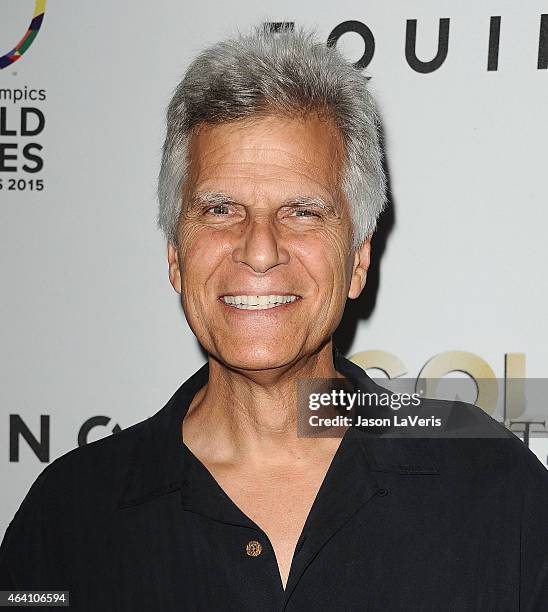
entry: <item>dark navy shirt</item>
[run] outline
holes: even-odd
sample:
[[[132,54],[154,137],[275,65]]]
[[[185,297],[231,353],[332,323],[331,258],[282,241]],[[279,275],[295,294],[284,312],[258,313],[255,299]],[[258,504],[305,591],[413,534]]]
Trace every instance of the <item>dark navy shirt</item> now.
[[[78,448],[53,461],[36,479],[7,530],[0,552],[0,590],[69,590],[72,611],[260,611],[486,611],[548,610],[548,472],[522,442],[473,406],[459,402],[459,413],[493,428],[494,437],[451,439],[416,439],[375,436],[353,425],[346,431],[315,500],[297,544],[285,591],[282,584],[274,552],[266,533],[234,504],[203,465],[181,441],[181,422],[195,394],[209,380],[207,363],[181,386],[165,406],[153,416],[112,436]],[[365,372],[334,349],[334,365],[356,389],[375,385]]]

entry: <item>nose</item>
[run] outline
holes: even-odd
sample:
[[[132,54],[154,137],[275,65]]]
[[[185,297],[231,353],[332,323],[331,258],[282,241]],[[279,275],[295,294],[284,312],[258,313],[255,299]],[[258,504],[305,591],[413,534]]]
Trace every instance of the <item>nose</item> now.
[[[252,220],[242,233],[241,238],[238,242],[233,251],[232,258],[237,263],[243,263],[249,266],[257,273],[264,273],[273,267],[280,264],[288,263],[289,259],[289,254],[287,250],[281,243],[280,238],[273,223],[269,220]]]

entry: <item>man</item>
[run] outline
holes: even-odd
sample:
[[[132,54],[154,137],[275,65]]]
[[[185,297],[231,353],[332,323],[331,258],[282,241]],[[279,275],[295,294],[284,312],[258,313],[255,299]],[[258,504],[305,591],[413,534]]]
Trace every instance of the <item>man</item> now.
[[[355,425],[344,427],[344,436],[298,436],[298,381],[316,379],[349,383],[353,389],[379,389],[363,371],[343,357],[331,342],[348,298],[357,298],[365,286],[370,257],[371,236],[386,199],[375,108],[364,77],[330,49],[303,31],[275,33],[260,30],[217,44],[197,56],[171,100],[159,185],[160,225],[168,239],[169,280],[180,296],[188,323],[208,355],[208,363],[187,380],[158,414],[117,434],[68,453],[48,466],[36,480],[6,533],[0,556],[0,588],[68,590],[73,610],[295,610],[540,610],[546,603],[546,548],[547,472],[523,444],[470,405],[456,406],[473,432],[479,422],[495,435],[488,438],[442,439],[376,436]],[[443,411],[442,403],[422,401],[427,412]]]

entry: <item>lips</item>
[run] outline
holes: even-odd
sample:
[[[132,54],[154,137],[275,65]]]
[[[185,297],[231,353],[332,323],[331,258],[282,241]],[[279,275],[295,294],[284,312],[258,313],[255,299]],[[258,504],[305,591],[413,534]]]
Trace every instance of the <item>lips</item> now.
[[[264,310],[278,307],[295,302],[300,297],[294,294],[281,294],[253,295],[243,294],[241,295],[225,295],[221,296],[221,300],[228,305],[243,310]]]

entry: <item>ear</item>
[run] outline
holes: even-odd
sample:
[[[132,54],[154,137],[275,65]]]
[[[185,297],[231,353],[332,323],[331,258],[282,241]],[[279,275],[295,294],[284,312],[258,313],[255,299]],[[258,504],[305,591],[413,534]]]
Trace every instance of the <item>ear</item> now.
[[[172,285],[176,292],[180,294],[181,292],[181,271],[179,265],[178,252],[175,246],[168,240],[168,251],[167,256],[169,267],[169,278]]]
[[[350,285],[348,297],[355,300],[361,293],[365,285],[368,270],[370,263],[371,235],[369,236],[355,252]]]

